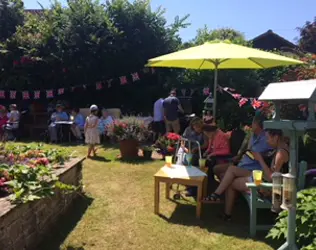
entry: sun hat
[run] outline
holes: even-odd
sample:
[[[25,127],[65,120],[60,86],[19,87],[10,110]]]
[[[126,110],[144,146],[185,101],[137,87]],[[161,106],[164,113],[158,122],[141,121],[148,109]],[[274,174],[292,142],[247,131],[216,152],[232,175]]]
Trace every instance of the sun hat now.
[[[90,107],[90,111],[94,111],[98,110],[98,109],[97,105],[91,105]]]

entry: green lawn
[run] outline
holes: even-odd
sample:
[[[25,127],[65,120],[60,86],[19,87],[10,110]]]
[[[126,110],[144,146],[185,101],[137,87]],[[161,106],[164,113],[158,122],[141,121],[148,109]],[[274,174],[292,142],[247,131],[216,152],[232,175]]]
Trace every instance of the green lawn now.
[[[101,149],[97,152],[102,158],[95,160],[85,160],[83,171],[83,183],[87,198],[82,199],[87,203],[89,200],[89,205],[83,209],[82,202],[74,207],[72,214],[78,218],[70,222],[71,216],[64,219],[60,229],[54,234],[52,241],[60,245],[60,249],[79,250],[134,249],[143,249],[147,250],[154,249],[191,249],[255,249],[274,249],[266,243],[263,236],[259,239],[253,240],[247,238],[248,232],[248,218],[249,210],[241,200],[236,207],[236,213],[232,222],[226,223],[216,217],[223,207],[219,205],[207,205],[203,207],[203,216],[202,222],[198,222],[195,217],[195,208],[191,202],[183,202],[179,204],[166,200],[162,197],[160,209],[162,218],[153,214],[153,195],[154,191],[153,176],[162,165],[162,161],[157,161],[135,164],[125,163],[115,159],[119,152],[115,149]],[[82,146],[69,147],[81,155],[86,154],[86,148]],[[45,249],[50,244],[48,240]],[[62,239],[55,240],[55,236]],[[66,229],[71,222],[71,227]]]

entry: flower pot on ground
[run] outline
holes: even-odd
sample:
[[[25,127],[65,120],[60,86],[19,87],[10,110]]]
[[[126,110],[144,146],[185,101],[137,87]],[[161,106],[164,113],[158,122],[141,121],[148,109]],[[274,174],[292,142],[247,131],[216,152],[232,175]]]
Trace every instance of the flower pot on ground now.
[[[138,141],[137,141],[133,139],[126,139],[128,140],[123,140],[119,141],[119,146],[121,154],[121,157],[124,159],[134,159],[138,157]]]
[[[150,135],[149,129],[145,124],[143,120],[139,119],[136,117],[125,117],[117,120],[107,128],[107,135],[111,138],[116,139],[119,143],[121,155],[122,159],[133,159],[138,157],[138,149],[139,143],[145,141]]]
[[[142,148],[143,154],[144,159],[149,160],[153,159],[152,158],[152,152],[153,152],[155,148],[151,146],[146,146]]]
[[[152,154],[153,151],[151,150],[143,150],[143,155],[144,159],[149,160],[151,160]]]

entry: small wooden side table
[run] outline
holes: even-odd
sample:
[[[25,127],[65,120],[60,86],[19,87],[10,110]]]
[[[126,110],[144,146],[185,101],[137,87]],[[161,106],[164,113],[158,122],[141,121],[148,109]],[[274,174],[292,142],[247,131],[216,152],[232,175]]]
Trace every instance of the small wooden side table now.
[[[166,199],[170,199],[170,189],[172,184],[178,184],[197,187],[197,199],[196,216],[199,220],[201,216],[202,205],[201,202],[204,196],[207,189],[207,177],[203,176],[187,177],[176,178],[172,178],[165,173],[161,168],[154,176],[154,180],[155,184],[154,192],[155,196],[154,201],[154,213],[158,215],[159,213],[160,190],[160,183],[163,182],[166,184],[165,195]]]

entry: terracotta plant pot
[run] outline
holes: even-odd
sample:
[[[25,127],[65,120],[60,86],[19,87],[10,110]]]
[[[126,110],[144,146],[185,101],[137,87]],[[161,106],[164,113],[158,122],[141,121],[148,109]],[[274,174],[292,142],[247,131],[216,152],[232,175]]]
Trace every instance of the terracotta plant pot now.
[[[135,140],[129,139],[131,140],[124,140],[119,142],[120,150],[122,159],[134,159],[138,157],[138,142]]]

